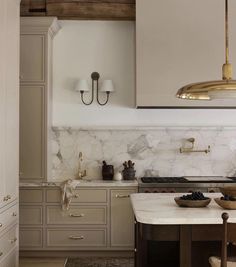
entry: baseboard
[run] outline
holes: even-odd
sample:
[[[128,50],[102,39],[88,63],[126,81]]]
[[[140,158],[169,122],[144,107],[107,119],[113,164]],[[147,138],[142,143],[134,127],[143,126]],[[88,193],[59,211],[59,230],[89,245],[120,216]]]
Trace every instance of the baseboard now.
[[[70,257],[134,257],[134,252],[130,251],[20,251],[20,257],[51,257],[59,258],[61,257],[65,258]]]

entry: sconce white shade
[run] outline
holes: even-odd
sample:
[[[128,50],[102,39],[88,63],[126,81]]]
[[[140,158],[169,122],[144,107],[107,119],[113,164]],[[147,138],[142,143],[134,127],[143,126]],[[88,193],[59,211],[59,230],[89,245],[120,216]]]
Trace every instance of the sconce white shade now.
[[[114,85],[112,81],[113,80],[104,80],[102,83],[100,90],[100,92],[114,92],[115,90]]]
[[[78,92],[82,91],[87,92],[90,90],[89,87],[87,80],[83,79],[79,79],[77,83],[76,82],[75,91],[80,91]]]

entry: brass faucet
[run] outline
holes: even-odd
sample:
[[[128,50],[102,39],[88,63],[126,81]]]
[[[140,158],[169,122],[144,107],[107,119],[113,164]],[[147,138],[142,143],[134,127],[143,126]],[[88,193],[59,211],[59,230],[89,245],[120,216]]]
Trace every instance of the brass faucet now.
[[[81,151],[79,154],[79,164],[78,168],[77,179],[81,179],[86,176],[86,170],[82,170],[82,166],[83,156]]]

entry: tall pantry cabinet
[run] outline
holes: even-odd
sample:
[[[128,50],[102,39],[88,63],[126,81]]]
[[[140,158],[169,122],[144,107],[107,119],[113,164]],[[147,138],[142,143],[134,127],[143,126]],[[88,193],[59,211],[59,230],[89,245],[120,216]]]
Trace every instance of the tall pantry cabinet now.
[[[21,181],[46,181],[50,172],[50,149],[51,112],[52,72],[52,42],[53,38],[60,28],[57,19],[53,17],[22,17],[20,29],[20,68],[20,177]]]
[[[0,74],[0,145],[0,182],[1,180],[0,189],[0,266],[9,267],[18,267],[18,190],[19,168],[19,19],[20,21],[19,14],[20,0],[1,0],[0,3]]]

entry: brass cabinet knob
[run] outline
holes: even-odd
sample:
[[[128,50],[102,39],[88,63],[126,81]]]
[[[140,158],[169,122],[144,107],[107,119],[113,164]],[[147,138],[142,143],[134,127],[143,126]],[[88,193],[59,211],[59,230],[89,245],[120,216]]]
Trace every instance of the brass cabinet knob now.
[[[11,239],[10,242],[12,244],[16,242],[17,240],[16,236],[15,238]]]
[[[8,195],[4,197],[3,200],[3,201],[7,201],[11,199],[11,195]]]

